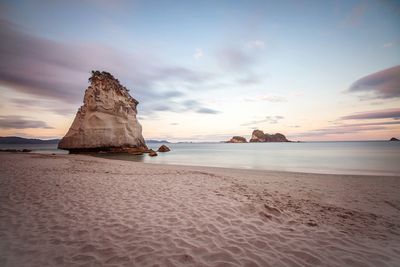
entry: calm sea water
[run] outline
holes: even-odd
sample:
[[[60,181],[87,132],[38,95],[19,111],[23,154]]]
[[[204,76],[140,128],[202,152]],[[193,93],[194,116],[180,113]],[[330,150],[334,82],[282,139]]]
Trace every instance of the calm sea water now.
[[[167,144],[173,151],[166,153],[161,153],[156,157],[151,158],[147,155],[136,156],[123,154],[113,155],[102,154],[101,157],[134,161],[139,162],[184,165],[211,166],[220,167],[254,169],[269,170],[292,171],[320,173],[385,175],[400,175],[400,142],[370,141],[366,142],[317,142],[295,143],[256,143],[234,144],[219,143]],[[57,150],[56,145],[0,145],[0,148],[28,148],[40,153],[68,153],[62,150]],[[148,144],[150,148],[156,149],[162,144]]]

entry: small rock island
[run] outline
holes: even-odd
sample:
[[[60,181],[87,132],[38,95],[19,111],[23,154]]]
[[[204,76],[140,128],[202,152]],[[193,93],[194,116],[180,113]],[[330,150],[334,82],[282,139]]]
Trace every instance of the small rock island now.
[[[84,97],[83,104],[79,109],[73,122],[68,132],[60,141],[58,145],[59,149],[67,150],[71,153],[92,152],[123,152],[137,154],[149,152],[142,135],[142,127],[136,117],[138,101],[130,96],[128,89],[120,84],[119,80],[115,78],[109,72],[92,71],[92,75],[89,79],[90,84],[86,90]]]
[[[254,130],[252,134],[252,136],[249,142],[290,142],[284,135],[280,133],[272,134],[267,134],[260,130]]]
[[[393,137],[389,140],[392,141],[400,141],[400,140],[394,137]]]
[[[252,136],[249,142],[291,142],[291,141],[287,139],[284,135],[280,133],[272,134],[267,134],[260,130],[254,130],[252,134]],[[247,142],[246,138],[239,136],[234,136],[228,141],[225,142],[228,143],[247,143]]]
[[[247,143],[247,142],[246,138],[239,136],[235,136],[233,137],[228,141],[225,142],[227,143]]]

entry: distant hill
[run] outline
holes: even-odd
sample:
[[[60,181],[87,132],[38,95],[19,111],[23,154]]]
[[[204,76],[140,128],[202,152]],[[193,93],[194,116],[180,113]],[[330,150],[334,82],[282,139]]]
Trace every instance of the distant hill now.
[[[7,136],[5,137],[0,137],[0,144],[58,144],[58,143],[60,139],[52,139],[48,140],[36,139],[31,139],[13,136]]]
[[[59,139],[49,139],[51,140],[33,139],[25,138],[14,136],[7,136],[5,137],[0,137],[0,144],[57,144],[61,140]],[[157,143],[155,144],[162,143],[171,143],[166,140],[154,140],[150,139],[145,141],[147,142],[145,143]]]
[[[145,141],[147,142],[145,143],[171,143],[165,140],[154,140],[150,139]]]

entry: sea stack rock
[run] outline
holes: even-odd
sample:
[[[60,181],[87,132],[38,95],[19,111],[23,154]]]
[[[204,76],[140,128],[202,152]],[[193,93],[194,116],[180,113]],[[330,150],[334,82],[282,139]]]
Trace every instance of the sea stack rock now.
[[[68,150],[73,153],[96,151],[119,152],[128,152],[132,153],[145,152],[148,150],[142,135],[142,128],[136,117],[138,101],[131,97],[128,90],[116,79],[109,72],[92,71],[92,75],[89,79],[90,84],[85,93],[84,98],[84,104],[80,107],[70,128],[66,135],[60,141],[57,148]]]
[[[158,150],[158,152],[169,152],[170,150],[170,148],[169,147],[165,145],[161,145]]]
[[[252,134],[252,136],[249,142],[290,142],[284,135],[280,133],[272,134],[264,134],[264,132],[260,130],[254,130]]]
[[[246,138],[239,136],[233,136],[230,140],[225,143],[247,143],[247,142]]]

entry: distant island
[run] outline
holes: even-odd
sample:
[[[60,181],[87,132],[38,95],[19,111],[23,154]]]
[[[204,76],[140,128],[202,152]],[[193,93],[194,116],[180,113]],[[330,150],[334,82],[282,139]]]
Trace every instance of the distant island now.
[[[165,140],[158,140],[148,139],[150,140],[145,140],[147,144],[148,143],[158,144],[161,143],[170,143],[169,141]]]
[[[0,144],[58,144],[60,140],[61,139],[52,139],[46,140],[35,138],[26,138],[14,136],[6,136],[4,137],[0,137]],[[165,143],[169,144],[170,142],[166,140],[160,140],[148,139],[150,140],[146,140],[146,143],[158,144]]]
[[[252,132],[252,136],[249,142],[291,142],[291,141],[287,139],[284,135],[280,133],[272,134],[267,134],[260,130],[255,130]],[[246,138],[239,136],[234,136],[228,141],[225,142],[228,143],[247,143],[247,142]]]
[[[280,133],[272,134],[265,134],[263,131],[259,130],[254,130],[252,134],[252,136],[249,142],[290,142],[284,135]]]
[[[400,141],[400,140],[394,137],[393,137],[389,140],[392,141]]]
[[[247,142],[246,138],[239,136],[235,136],[233,137],[228,141],[225,142],[227,143],[247,143]]]
[[[58,144],[58,143],[60,139],[51,139],[47,140],[37,139],[25,138],[14,136],[7,136],[5,137],[0,137],[0,144]]]

